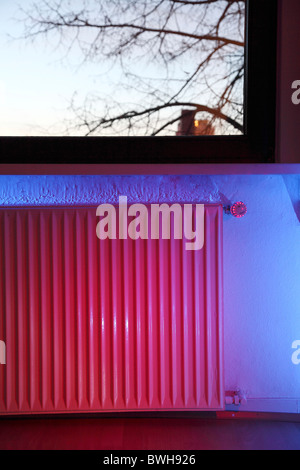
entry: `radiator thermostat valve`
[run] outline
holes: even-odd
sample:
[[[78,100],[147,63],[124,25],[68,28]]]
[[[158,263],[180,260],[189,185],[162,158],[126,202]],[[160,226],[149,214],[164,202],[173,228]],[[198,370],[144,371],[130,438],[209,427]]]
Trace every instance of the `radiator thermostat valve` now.
[[[241,218],[245,216],[247,212],[247,208],[245,204],[242,202],[238,202],[231,206],[231,207],[230,211],[233,216],[237,218]]]

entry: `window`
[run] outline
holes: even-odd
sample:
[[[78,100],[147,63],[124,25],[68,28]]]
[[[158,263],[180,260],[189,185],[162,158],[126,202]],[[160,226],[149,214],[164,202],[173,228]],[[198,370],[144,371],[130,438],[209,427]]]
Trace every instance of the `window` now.
[[[210,121],[210,116],[195,113],[193,108],[180,108],[181,114],[177,112],[176,123],[177,132],[173,134],[151,136],[112,136],[108,135],[102,136],[41,137],[35,136],[30,137],[4,136],[0,137],[1,158],[2,162],[13,163],[270,163],[274,162],[276,87],[276,46],[277,2],[273,0],[248,0],[246,4],[245,67],[243,102],[243,116],[240,130],[232,132],[229,127],[222,135],[216,135],[216,124]]]

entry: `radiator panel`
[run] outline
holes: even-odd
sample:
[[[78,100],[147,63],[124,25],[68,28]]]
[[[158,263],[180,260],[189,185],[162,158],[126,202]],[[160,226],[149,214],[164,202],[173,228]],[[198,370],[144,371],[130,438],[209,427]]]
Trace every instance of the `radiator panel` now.
[[[205,208],[205,245],[200,251],[186,251],[185,240],[99,240],[96,236],[96,208],[60,208],[0,209],[0,339],[6,343],[6,365],[0,365],[0,414],[22,414],[127,411],[190,410],[223,410],[224,399],[223,370],[222,267],[222,206],[208,204]]]

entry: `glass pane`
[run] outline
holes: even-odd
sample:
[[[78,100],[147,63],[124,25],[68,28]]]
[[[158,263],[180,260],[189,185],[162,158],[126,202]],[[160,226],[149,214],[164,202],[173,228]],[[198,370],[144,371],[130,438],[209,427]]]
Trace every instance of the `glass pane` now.
[[[45,136],[70,135],[114,136],[235,135],[243,133],[244,105],[245,0],[79,0],[42,0],[33,2],[28,0],[2,0],[0,8],[0,58],[3,66],[0,77],[0,135]]]

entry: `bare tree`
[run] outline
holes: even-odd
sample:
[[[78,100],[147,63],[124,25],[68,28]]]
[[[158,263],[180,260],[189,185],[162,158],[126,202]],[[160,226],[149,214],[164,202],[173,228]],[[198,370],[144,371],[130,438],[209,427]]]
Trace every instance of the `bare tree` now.
[[[241,133],[243,129],[244,30],[245,16],[245,0],[85,0],[81,1],[57,0],[44,0],[34,3],[29,11],[25,11],[25,34],[26,39],[52,35],[69,51],[75,48],[82,54],[83,62],[97,62],[100,70],[104,63],[121,66],[122,76],[118,82],[118,96],[103,97],[100,93],[87,94],[83,102],[78,104],[74,98],[71,105],[75,115],[73,125],[87,135],[125,134],[132,135],[161,135],[174,134],[182,115],[182,110],[188,110],[218,128],[218,133]]]

